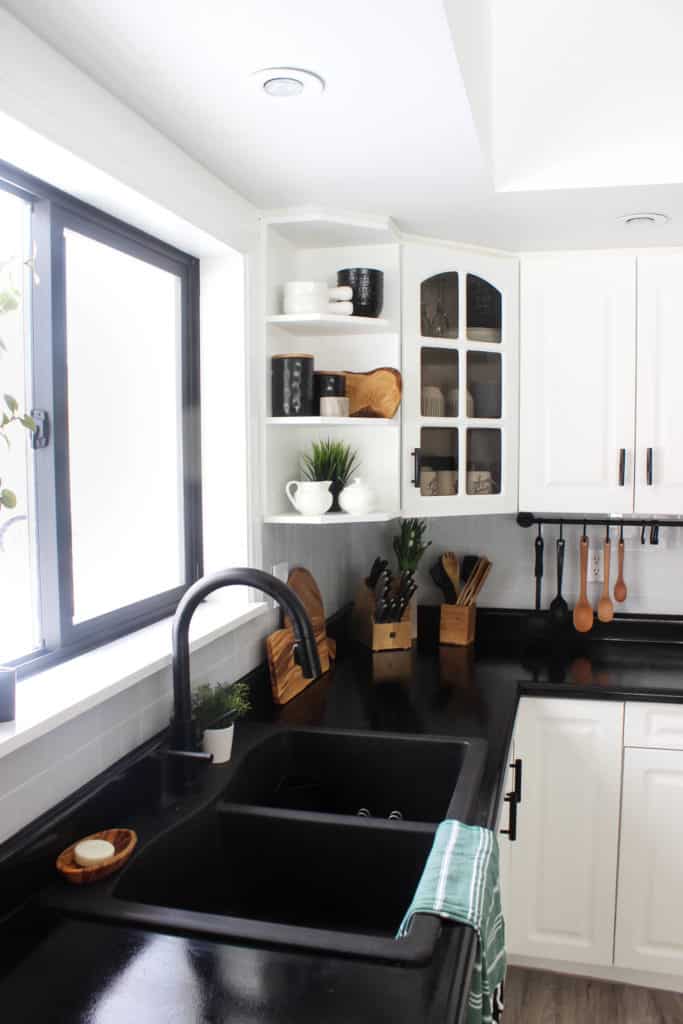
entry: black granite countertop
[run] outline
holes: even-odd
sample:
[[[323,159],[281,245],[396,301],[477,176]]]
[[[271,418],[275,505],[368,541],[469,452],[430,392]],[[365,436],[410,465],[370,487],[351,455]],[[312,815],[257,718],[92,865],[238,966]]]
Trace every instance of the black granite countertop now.
[[[1,924],[0,1001],[5,1019],[15,1024],[49,1021],[86,1024],[140,1020],[146,1023],[286,1024],[367,1022],[371,1024],[441,1024],[459,1021],[474,948],[472,931],[445,923],[433,960],[425,965],[399,966],[307,952],[217,942],[74,919],[40,906],[30,895],[51,879],[52,852],[77,836],[110,824],[113,807],[141,830],[141,840],[157,826],[161,811],[152,811],[154,786],[130,774],[142,770],[140,761],[61,813],[0,849],[0,908],[6,912]],[[529,694],[636,700],[683,700],[683,652],[676,645],[614,644],[592,655],[556,656],[546,650],[542,658],[494,657],[469,649],[454,648],[375,655],[357,650],[341,661],[332,672],[278,712],[264,700],[259,718],[273,727],[300,725],[480,737],[488,741],[486,768],[471,821],[492,827],[496,822],[519,695]],[[218,773],[229,769],[212,768],[204,801],[221,783]]]

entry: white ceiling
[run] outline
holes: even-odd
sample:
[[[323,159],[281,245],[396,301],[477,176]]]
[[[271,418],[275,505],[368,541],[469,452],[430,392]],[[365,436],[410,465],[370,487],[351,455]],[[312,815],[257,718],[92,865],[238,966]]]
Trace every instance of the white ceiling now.
[[[487,90],[491,71],[494,99],[505,98],[478,15],[498,0],[444,0],[418,0],[348,0],[343,6],[326,0],[193,0],[116,0],[4,0],[4,6],[35,32],[212,171],[262,209],[313,204],[393,216],[404,230],[512,249],[683,243],[683,186],[658,184],[611,188],[568,188],[559,176],[542,181],[538,173],[580,154],[588,164],[594,150],[578,134],[565,106],[557,118],[534,102],[531,41],[520,61],[507,49],[508,106],[491,109]],[[272,64],[307,67],[323,75],[328,86],[322,96],[292,100],[269,99],[256,88],[249,73]],[[663,229],[627,229],[616,222],[618,215],[640,208],[664,210],[674,219]],[[547,7],[566,6],[557,0],[500,0],[528,19]],[[594,85],[579,92],[585,109],[603,70],[597,42],[586,52]],[[547,83],[538,76],[553,71],[548,60],[537,64],[536,91],[543,96]],[[581,181],[604,185],[624,180],[608,177],[609,164],[602,164],[602,177]],[[523,191],[494,191],[493,162],[498,180]],[[615,89],[605,91],[602,117],[615,100]],[[642,1],[643,9],[671,7],[663,0]],[[522,95],[529,113],[524,122],[516,108]],[[500,33],[494,32],[493,56],[500,60]],[[543,46],[542,20],[534,37],[539,50]],[[490,133],[502,119],[508,134]],[[517,123],[523,127],[518,146],[514,144]],[[524,190],[535,175],[534,192]],[[553,32],[556,50],[562,33]],[[573,92],[563,92],[568,107]]]

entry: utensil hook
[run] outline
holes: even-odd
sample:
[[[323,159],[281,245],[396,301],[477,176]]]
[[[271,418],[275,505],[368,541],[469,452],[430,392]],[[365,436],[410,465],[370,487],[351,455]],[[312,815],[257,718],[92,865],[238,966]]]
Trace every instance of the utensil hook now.
[[[564,524],[562,520],[560,522],[559,539],[563,541],[563,530]]]
[[[583,523],[583,531],[582,535],[583,539],[587,539],[587,526],[585,520]]]
[[[605,529],[605,542],[609,544],[610,538],[610,528],[609,524],[606,524]]]
[[[624,537],[624,527],[623,522],[620,526],[620,533],[619,537],[620,543],[623,543]]]

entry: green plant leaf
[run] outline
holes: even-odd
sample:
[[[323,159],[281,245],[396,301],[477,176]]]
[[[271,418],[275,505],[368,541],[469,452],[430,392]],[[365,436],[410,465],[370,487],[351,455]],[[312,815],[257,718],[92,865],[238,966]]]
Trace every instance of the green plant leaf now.
[[[5,403],[9,409],[13,414],[18,413],[19,405],[17,401],[11,394],[5,393],[4,396]]]
[[[7,488],[3,488],[0,492],[0,504],[5,506],[6,508],[11,509],[15,508],[17,503],[16,494]]]
[[[37,425],[33,417],[28,414],[26,414],[21,417],[21,421],[20,421],[25,428],[33,432],[37,429]]]

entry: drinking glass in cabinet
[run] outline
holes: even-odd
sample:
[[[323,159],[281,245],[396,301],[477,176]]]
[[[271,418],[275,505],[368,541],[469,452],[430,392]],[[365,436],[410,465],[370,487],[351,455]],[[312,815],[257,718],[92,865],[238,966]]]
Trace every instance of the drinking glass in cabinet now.
[[[501,430],[492,428],[473,428],[467,430],[467,470],[466,493],[472,495],[488,495],[501,493],[501,475],[502,453]]]
[[[420,492],[422,496],[445,496],[458,494],[458,430],[453,428],[429,427],[421,429],[418,467]]]
[[[458,394],[459,380],[458,351],[440,348],[421,348],[421,412],[422,416],[453,417],[458,416]]]
[[[435,275],[423,281],[421,285],[421,303],[420,307],[421,333],[422,337],[445,338],[458,338],[459,298],[458,272],[449,271]]]
[[[470,351],[467,356],[467,389],[473,399],[473,412],[469,413],[472,417],[498,419],[502,414],[502,368],[501,357],[498,353],[476,352]]]
[[[502,297],[500,291],[488,282],[476,275],[468,274],[466,280],[466,335],[469,340],[490,343],[500,343],[502,330]]]

